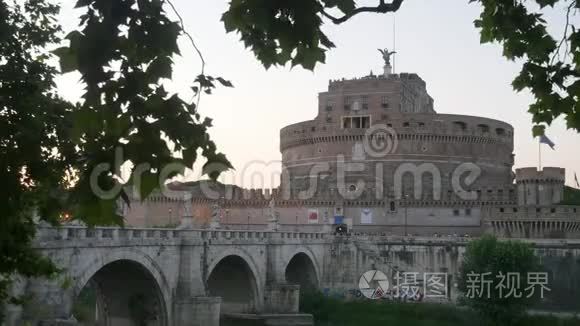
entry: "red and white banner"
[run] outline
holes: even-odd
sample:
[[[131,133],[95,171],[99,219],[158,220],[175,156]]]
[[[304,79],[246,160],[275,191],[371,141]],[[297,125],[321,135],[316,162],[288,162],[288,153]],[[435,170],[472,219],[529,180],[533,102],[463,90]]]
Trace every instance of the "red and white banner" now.
[[[311,224],[317,224],[318,222],[318,210],[314,209],[309,209],[308,212],[308,223]]]

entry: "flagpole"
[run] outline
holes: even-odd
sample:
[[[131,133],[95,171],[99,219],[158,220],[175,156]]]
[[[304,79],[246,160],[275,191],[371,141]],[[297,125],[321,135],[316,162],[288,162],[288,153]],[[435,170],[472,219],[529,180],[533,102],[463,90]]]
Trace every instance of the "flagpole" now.
[[[396,17],[394,12],[393,15],[393,51],[396,52]],[[396,54],[394,54],[393,57],[393,74],[397,73],[396,72],[395,66]]]
[[[538,144],[538,154],[539,162],[538,166],[539,164],[539,169],[537,170],[541,171],[542,170],[541,153],[541,144],[540,139],[539,137]]]

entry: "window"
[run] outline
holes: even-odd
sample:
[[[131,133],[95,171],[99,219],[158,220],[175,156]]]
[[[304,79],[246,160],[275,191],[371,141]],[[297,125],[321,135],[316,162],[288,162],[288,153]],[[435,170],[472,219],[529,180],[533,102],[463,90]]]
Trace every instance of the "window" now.
[[[349,110],[351,109],[352,99],[350,96],[346,96],[344,99],[344,110]]]
[[[459,216],[460,212],[459,213],[459,209],[454,209],[453,212],[454,217],[455,216]]]
[[[536,212],[539,213],[541,212],[541,208],[536,208]]]
[[[362,128],[369,128],[370,126],[370,117],[363,117],[362,116],[361,121]]]
[[[505,210],[503,207],[498,210],[502,213],[506,212],[505,211]]]
[[[382,96],[381,101],[381,107],[386,109],[389,108],[389,104],[388,97],[386,96]]]
[[[350,117],[344,117],[343,120],[343,128],[346,129],[350,129],[351,127],[351,123],[352,121]]]
[[[501,128],[496,128],[496,134],[499,136],[504,136],[505,134],[505,129]]]
[[[465,215],[467,216],[471,216],[471,208],[466,208],[465,211]]]
[[[366,95],[361,97],[361,101],[362,105],[361,106],[363,110],[367,110],[368,108],[368,95],[367,97]]]
[[[517,213],[518,211],[518,209],[514,207],[513,210],[514,213]]]
[[[467,126],[465,122],[458,121],[454,121],[456,122],[453,122],[454,130],[457,131],[465,131],[467,128]]]
[[[404,122],[403,125],[403,127],[409,127],[410,126],[409,122]]]
[[[478,131],[481,133],[488,133],[490,128],[489,127],[488,125],[483,124],[479,124],[478,126],[477,124]]]
[[[348,189],[351,193],[352,192],[356,191],[356,186],[353,184],[351,184]]]
[[[357,128],[355,129],[365,128],[369,128],[370,126],[370,116],[347,116],[342,118],[343,120],[342,126],[344,129]]]
[[[556,209],[555,208],[551,208],[551,213],[555,213],[556,211]]]
[[[333,106],[328,104],[327,104],[325,108],[326,111],[329,112],[333,110]]]
[[[390,203],[390,211],[393,212],[395,211],[395,203],[396,202],[392,201]]]
[[[326,121],[327,123],[331,123],[332,121],[332,117],[328,116],[327,118],[326,116]]]

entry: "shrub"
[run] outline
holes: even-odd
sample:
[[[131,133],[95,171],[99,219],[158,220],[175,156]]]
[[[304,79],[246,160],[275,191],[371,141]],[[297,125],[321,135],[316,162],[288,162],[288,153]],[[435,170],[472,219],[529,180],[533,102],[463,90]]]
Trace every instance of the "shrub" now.
[[[460,272],[458,286],[463,295],[461,302],[472,308],[483,316],[483,320],[493,325],[512,325],[520,319],[536,297],[527,298],[529,292],[523,291],[528,288],[528,272],[539,272],[539,264],[531,246],[519,241],[501,241],[491,236],[485,236],[479,239],[471,241],[468,245]],[[520,297],[508,294],[513,286],[516,290],[515,294],[520,293]],[[515,273],[510,281],[513,285],[507,284],[509,279],[507,273]],[[485,279],[487,283],[476,281],[480,275],[479,280]],[[517,279],[515,275],[519,275],[519,284],[515,284]],[[481,284],[479,291],[475,288]],[[490,273],[483,277],[484,273]]]

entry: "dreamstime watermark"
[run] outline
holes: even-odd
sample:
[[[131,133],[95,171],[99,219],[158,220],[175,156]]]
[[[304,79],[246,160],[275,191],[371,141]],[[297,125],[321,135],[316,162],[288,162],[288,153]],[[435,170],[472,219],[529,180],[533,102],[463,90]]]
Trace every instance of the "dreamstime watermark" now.
[[[431,200],[441,200],[444,189],[449,189],[461,200],[477,200],[478,194],[470,189],[482,174],[482,169],[476,164],[469,162],[434,164],[427,157],[424,162],[406,161],[406,153],[400,153],[402,144],[395,130],[387,125],[377,124],[367,129],[363,137],[353,137],[352,155],[339,154],[332,158],[309,157],[305,159],[289,157],[283,162],[254,160],[226,174],[228,180],[220,179],[224,184],[235,184],[245,189],[264,189],[269,184],[275,184],[280,181],[277,196],[282,199],[295,198],[305,200],[316,198],[321,192],[336,193],[348,200],[373,197],[378,200],[384,199],[387,191],[394,194],[395,199],[423,199],[426,193]],[[179,163],[172,163],[155,170],[156,186],[163,195],[171,198],[184,197],[181,190],[171,188],[165,180],[176,175],[184,175],[183,179],[192,180],[201,180],[203,175],[228,169],[224,163],[211,163],[196,171]],[[116,198],[124,185],[120,183],[108,189],[103,189],[98,181],[102,174],[112,173],[117,176],[121,175],[121,166],[126,163],[122,149],[118,148],[115,152],[114,166],[104,163],[98,165],[90,172],[90,185],[92,190],[99,198],[106,199]],[[206,198],[216,200],[221,198],[230,199],[234,198],[234,186],[217,189],[208,182],[199,182],[200,190]],[[130,177],[135,190],[139,189],[143,182],[151,183],[152,166],[146,162],[131,169]],[[249,199],[252,194],[243,191],[242,198]],[[132,191],[137,198],[140,191]]]
[[[396,131],[391,127],[384,124],[377,124],[369,128],[365,133],[363,144],[365,153],[369,156],[375,158],[379,158],[396,152],[398,147],[398,139]]]

